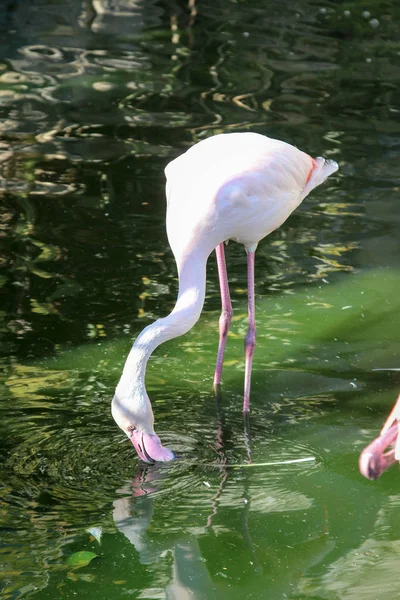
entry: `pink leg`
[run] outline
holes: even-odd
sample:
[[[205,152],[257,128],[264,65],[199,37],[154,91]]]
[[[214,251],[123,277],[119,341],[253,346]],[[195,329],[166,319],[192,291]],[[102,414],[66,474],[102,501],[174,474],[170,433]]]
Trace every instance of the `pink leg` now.
[[[248,330],[246,335],[244,344],[245,348],[245,373],[244,396],[243,411],[248,413],[249,407],[252,363],[256,340],[255,306],[254,295],[254,266],[255,250],[247,250],[248,266]]]
[[[222,243],[216,247],[216,253],[219,277],[221,294],[222,310],[219,322],[219,341],[216,366],[214,378],[214,388],[221,383],[222,372],[224,356],[228,333],[232,317],[232,308],[229,289],[225,259],[224,244]]]

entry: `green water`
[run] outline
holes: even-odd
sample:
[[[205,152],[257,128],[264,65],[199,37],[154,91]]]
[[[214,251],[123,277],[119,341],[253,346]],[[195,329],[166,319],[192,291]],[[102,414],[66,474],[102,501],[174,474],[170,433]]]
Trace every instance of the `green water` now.
[[[360,450],[376,436],[400,390],[399,372],[400,284],[400,165],[399,83],[400,10],[396,2],[233,1],[207,0],[195,3],[134,0],[6,1],[0,15],[0,112],[1,360],[4,374],[0,390],[0,595],[4,600],[26,598],[167,599],[206,598],[382,600],[400,597],[397,573],[400,556],[400,474],[396,465],[375,483],[361,478],[357,463]],[[341,170],[311,194],[283,226],[260,244],[256,259],[257,339],[249,423],[241,414],[244,367],[243,340],[246,330],[246,259],[243,248],[231,243],[226,250],[235,318],[228,344],[221,397],[212,392],[220,303],[216,267],[210,258],[206,304],[200,321],[190,333],[159,348],[149,363],[147,383],[161,439],[180,456],[175,463],[143,467],[110,416],[110,402],[131,342],[143,327],[172,308],[178,291],[175,264],[166,240],[163,167],[183,150],[213,133],[252,130],[291,142],[313,155],[336,159]],[[99,555],[89,564],[70,565],[74,553],[86,551]],[[102,532],[100,544],[88,530],[94,527]]]

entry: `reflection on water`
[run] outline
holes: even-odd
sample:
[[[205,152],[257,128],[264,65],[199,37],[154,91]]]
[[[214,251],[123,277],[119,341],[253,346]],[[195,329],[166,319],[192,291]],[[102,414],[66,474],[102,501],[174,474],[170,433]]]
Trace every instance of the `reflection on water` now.
[[[400,495],[396,494],[386,498],[385,504],[378,513],[374,523],[371,537],[361,541],[360,545],[345,554],[332,563],[323,576],[316,577],[310,576],[304,577],[301,582],[299,588],[306,595],[317,595],[322,598],[335,597],[342,599],[361,598],[369,599],[376,598],[391,598],[398,592],[393,575],[397,564],[400,549],[398,536],[397,517],[400,499]]]
[[[378,0],[343,3],[296,1],[286,4],[262,0],[228,3],[220,1],[64,0],[62,6],[49,0],[6,1],[0,15],[0,234],[2,241],[0,285],[2,296],[0,350],[5,374],[0,392],[1,556],[0,592],[5,599],[71,597],[202,598],[376,598],[392,597],[397,593],[398,515],[398,471],[394,470],[374,485],[360,479],[357,468],[358,451],[375,435],[399,388],[398,368],[399,154],[399,6]],[[252,410],[248,424],[242,420],[243,339],[246,328],[246,259],[242,248],[230,243],[227,251],[234,315],[227,351],[222,398],[217,402],[211,391],[220,304],[215,265],[210,259],[206,306],[201,321],[187,336],[162,347],[149,364],[147,381],[162,439],[181,457],[171,465],[142,468],[110,418],[109,402],[131,340],[145,324],[171,310],[176,294],[176,270],[165,236],[164,165],[189,145],[214,133],[249,130],[274,136],[340,162],[340,172],[301,206],[285,225],[262,243],[257,252],[258,346],[254,362]],[[84,568],[73,570],[66,563],[68,555],[87,549],[101,556]],[[87,534],[88,527],[102,527],[101,545]],[[312,461],[283,464],[304,457]]]

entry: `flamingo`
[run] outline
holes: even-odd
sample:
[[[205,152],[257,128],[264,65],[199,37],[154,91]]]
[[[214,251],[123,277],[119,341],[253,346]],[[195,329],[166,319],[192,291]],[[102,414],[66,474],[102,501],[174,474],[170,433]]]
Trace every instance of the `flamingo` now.
[[[400,461],[400,394],[378,437],[365,448],[362,452],[359,459],[359,466],[361,474],[367,478],[373,480],[378,479],[383,473],[387,469],[397,461]],[[391,449],[387,450],[388,446]]]
[[[324,182],[338,167],[337,162],[319,157],[315,159],[290,144],[258,134],[248,132],[215,135],[196,144],[168,164],[165,170],[167,207],[166,222],[168,239],[176,261],[179,280],[179,290],[176,305],[167,317],[159,319],[145,328],[138,336],[128,356],[112,402],[112,417],[131,441],[140,459],[146,462],[169,461],[175,458],[174,452],[163,446],[155,431],[153,411],[145,386],[145,376],[147,361],[157,346],[189,331],[199,319],[205,299],[207,260],[212,251],[216,251],[222,302],[222,310],[219,322],[219,341],[213,387],[218,389],[221,382],[224,353],[232,312],[223,244],[231,239],[244,245],[247,255],[248,295],[248,328],[245,340],[244,414],[249,411],[251,370],[256,338],[254,287],[254,259],[258,242],[282,224],[313,188]]]

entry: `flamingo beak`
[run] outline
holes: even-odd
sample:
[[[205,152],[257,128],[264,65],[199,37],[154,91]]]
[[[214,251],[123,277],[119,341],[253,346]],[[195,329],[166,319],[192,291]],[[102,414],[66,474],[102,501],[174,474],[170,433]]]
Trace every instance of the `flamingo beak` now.
[[[394,406],[378,437],[362,451],[359,461],[360,472],[367,478],[373,480],[377,479],[391,466],[400,459],[400,394]],[[386,451],[389,446],[390,448]]]
[[[156,434],[148,434],[135,429],[131,431],[130,439],[140,459],[144,462],[152,464],[159,461],[163,462],[170,461],[176,458],[174,453],[167,448],[162,446],[160,439]]]

